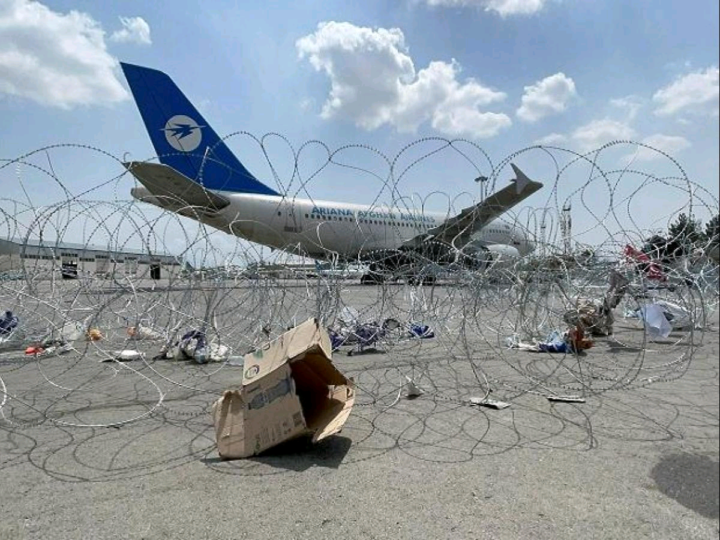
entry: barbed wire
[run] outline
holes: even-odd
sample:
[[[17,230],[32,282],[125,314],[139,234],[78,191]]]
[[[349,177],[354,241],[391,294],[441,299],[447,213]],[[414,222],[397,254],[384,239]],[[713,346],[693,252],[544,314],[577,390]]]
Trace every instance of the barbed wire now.
[[[487,258],[477,265],[476,243],[452,246],[448,264],[438,265],[431,249],[401,252],[409,271],[369,286],[358,285],[367,262],[347,259],[323,246],[323,235],[333,222],[307,222],[305,229],[324,259],[321,267],[309,262],[297,248],[272,251],[175,213],[162,211],[127,197],[134,181],[118,157],[92,146],[66,144],[43,148],[0,163],[0,184],[7,187],[0,204],[0,261],[0,312],[10,311],[16,325],[0,329],[0,426],[10,434],[46,429],[91,429],[181,418],[193,423],[194,434],[207,432],[210,404],[241,375],[242,355],[313,316],[337,338],[336,363],[357,383],[356,428],[367,421],[375,432],[399,441],[418,440],[383,417],[410,415],[426,422],[437,412],[463,407],[483,415],[468,399],[500,400],[522,408],[530,397],[584,401],[678,379],[686,373],[715,316],[718,302],[718,265],[709,255],[718,238],[688,244],[686,232],[674,239],[665,232],[683,212],[692,219],[718,216],[718,196],[690,179],[677,160],[658,149],[630,141],[614,141],[586,154],[548,145],[523,148],[494,163],[484,149],[470,141],[427,138],[409,144],[392,157],[370,146],[348,145],[333,150],[321,141],[309,141],[296,149],[281,133],[259,137],[242,131],[225,138],[254,142],[284,200],[311,199],[328,176],[363,178],[363,199],[370,207],[397,208],[417,215],[434,209],[453,217],[511,179],[509,165],[523,159],[542,172],[544,206],[512,209],[501,220],[524,233],[536,246],[529,256]],[[96,169],[107,176],[78,182],[65,180],[55,170],[67,170],[79,151],[84,162],[99,159]],[[642,247],[660,228],[667,243],[685,246],[682,253],[657,254]],[[627,149],[656,152],[663,159],[647,171],[641,170]],[[206,340],[203,359],[183,347],[182,335],[200,331]],[[286,174],[268,148],[269,141],[282,141],[291,154]],[[469,170],[470,189],[438,177],[439,170]],[[407,404],[399,399],[408,379],[425,391],[424,399]],[[593,347],[582,351],[570,332],[582,328]],[[651,307],[664,315],[663,329],[651,327]],[[409,186],[429,192],[425,197],[406,193]],[[179,208],[186,216],[201,215],[196,207]],[[610,308],[606,304],[621,283],[622,292]],[[321,148],[325,158],[307,157],[313,148]],[[165,275],[153,276],[150,268],[159,264]],[[243,217],[226,229],[242,229]]]

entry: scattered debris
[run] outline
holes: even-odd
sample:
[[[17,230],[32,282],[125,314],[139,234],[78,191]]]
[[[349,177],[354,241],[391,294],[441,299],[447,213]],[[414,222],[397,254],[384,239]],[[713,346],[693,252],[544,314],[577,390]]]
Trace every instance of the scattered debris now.
[[[570,329],[562,334],[558,331],[553,331],[543,342],[527,343],[520,341],[515,335],[506,339],[506,343],[509,348],[524,350],[530,352],[563,353],[567,354],[572,353],[580,354],[594,346],[594,342],[586,338],[581,326]]]
[[[99,341],[103,339],[103,336],[100,330],[96,328],[90,328],[86,333],[86,337],[87,341],[93,341],[91,342]]]
[[[408,399],[412,399],[416,398],[420,396],[424,393],[414,382],[411,378],[406,376],[405,392]]]
[[[252,353],[245,355],[242,380],[237,388],[226,390],[214,404],[212,409],[219,455],[223,458],[243,458],[258,454],[282,442],[304,435],[312,435],[312,441],[316,442],[340,431],[351,412],[355,399],[354,383],[340,372],[332,363],[332,348],[329,335],[316,319],[310,319]]]
[[[512,404],[505,402],[488,398],[471,397],[468,401],[473,405],[491,408],[501,410],[510,407]]]
[[[429,325],[410,322],[404,325],[394,318],[388,318],[379,323],[375,321],[360,322],[358,312],[352,308],[344,307],[338,319],[338,325],[327,329],[331,339],[333,351],[338,351],[342,346],[351,345],[355,347],[347,353],[348,355],[368,353],[383,352],[375,345],[382,341],[387,342],[393,341],[398,342],[404,338],[430,339],[435,337],[435,333]]]
[[[610,275],[610,287],[602,301],[585,298],[577,298],[575,306],[564,314],[563,319],[569,326],[577,328],[594,336],[609,336],[613,334],[614,317],[613,310],[619,305],[629,288],[630,281],[616,271],[612,271]]]
[[[428,339],[436,337],[433,330],[427,325],[412,323],[410,323],[409,328],[410,335],[413,337],[418,337],[424,339]]]
[[[229,347],[218,343],[212,342],[208,343],[205,332],[198,330],[190,330],[183,335],[179,340],[173,343],[172,339],[167,341],[163,346],[158,354],[153,357],[153,360],[169,359],[180,360],[192,360],[199,364],[204,364],[208,362],[219,362],[227,360],[231,351]]]
[[[161,332],[153,329],[153,328],[142,325],[138,325],[136,326],[132,326],[127,328],[127,333],[130,338],[136,340],[159,340],[166,339],[165,335]]]
[[[144,358],[145,353],[135,350],[129,350],[125,350],[115,351],[112,353],[113,359],[120,361],[131,361],[138,360]]]
[[[665,315],[665,311],[661,305],[657,304],[651,304],[643,306],[639,310],[640,316],[644,322],[645,329],[649,337],[654,338],[668,338],[672,330],[672,326]]]
[[[25,354],[29,356],[36,356],[36,357],[52,355],[61,355],[74,350],[73,344],[59,339],[45,339],[42,343],[26,347]]]
[[[8,310],[0,319],[0,350],[11,349],[22,345],[23,336],[19,329],[19,318],[13,314],[13,312]]]
[[[14,312],[8,310],[0,319],[0,337],[6,337],[10,335],[19,324],[19,319],[12,313]]]
[[[578,396],[559,396],[551,395],[546,397],[547,400],[553,402],[581,403],[585,403],[586,399]]]

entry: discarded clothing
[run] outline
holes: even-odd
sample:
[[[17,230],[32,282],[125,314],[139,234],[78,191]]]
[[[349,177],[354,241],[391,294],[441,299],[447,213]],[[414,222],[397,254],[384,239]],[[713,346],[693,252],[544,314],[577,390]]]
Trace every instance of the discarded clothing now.
[[[179,352],[189,359],[192,359],[201,364],[208,362],[206,347],[206,337],[204,332],[197,330],[191,330],[181,337],[178,347]]]
[[[571,352],[569,344],[565,342],[552,342],[546,343],[538,342],[537,345],[538,352],[561,353],[566,353]]]
[[[556,331],[550,334],[545,342],[537,342],[533,344],[525,343],[513,338],[508,338],[506,343],[512,348],[533,352],[562,353],[566,354],[571,353],[579,353],[592,347],[594,343],[590,340],[585,338],[583,329],[577,326],[562,334]]]
[[[409,331],[411,336],[420,338],[425,339],[433,338],[435,337],[434,333],[430,327],[426,325],[410,323]]]
[[[344,345],[355,345],[359,353],[376,344],[381,340],[392,338],[399,340],[408,337],[426,339],[435,337],[434,331],[427,325],[416,323],[409,323],[403,324],[393,318],[387,318],[380,325],[377,321],[359,322],[355,311],[350,308],[344,308],[338,320],[338,326],[327,328],[334,352]]]
[[[0,317],[0,336],[6,336],[10,335],[13,331],[17,327],[19,323],[19,319],[10,311],[6,311],[4,316]]]

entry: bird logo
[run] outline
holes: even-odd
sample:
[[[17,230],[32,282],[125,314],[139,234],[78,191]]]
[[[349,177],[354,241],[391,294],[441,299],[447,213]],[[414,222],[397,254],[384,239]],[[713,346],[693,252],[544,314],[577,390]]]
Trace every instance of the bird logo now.
[[[182,152],[190,152],[196,149],[200,145],[202,138],[202,130],[205,126],[199,125],[196,121],[189,117],[184,115],[175,115],[168,120],[163,129],[167,141],[170,146],[176,150]]]

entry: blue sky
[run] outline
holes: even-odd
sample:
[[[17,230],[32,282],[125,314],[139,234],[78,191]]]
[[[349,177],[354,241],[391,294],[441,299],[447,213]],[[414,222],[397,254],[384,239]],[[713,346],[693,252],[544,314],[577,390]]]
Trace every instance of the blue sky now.
[[[676,157],[688,177],[718,197],[718,6],[717,2],[653,0],[406,0],[251,2],[161,2],[0,0],[0,158],[13,158],[47,145],[70,143],[90,145],[118,157],[152,158],[152,147],[117,63],[121,60],[157,68],[169,74],[221,135],[244,130],[259,137],[268,132],[281,133],[295,148],[314,138],[334,149],[346,145],[369,145],[392,157],[406,145],[422,137],[465,138],[482,147],[496,163],[512,153],[539,142],[585,152],[614,139],[641,140]],[[447,150],[408,173],[398,185],[403,194],[422,198],[439,191],[451,198],[468,191],[458,206],[477,196],[474,167]],[[51,151],[51,165],[71,193],[85,192],[122,172],[117,162],[88,150],[58,149]],[[335,166],[306,186],[314,198],[372,202],[382,189],[381,182],[365,175],[360,180]],[[602,166],[610,171],[627,165],[662,176],[680,175],[676,165],[652,152],[625,146],[601,154]],[[650,227],[684,206],[682,190],[654,184],[632,205]],[[22,187],[14,171],[0,170],[5,197],[24,200],[26,190],[36,206],[62,194],[35,170],[22,170]],[[229,145],[256,175],[273,183],[258,147],[246,137],[233,137]],[[532,178],[553,182],[554,167],[545,153],[535,150],[515,159]],[[588,180],[589,167],[576,165],[557,184],[560,199],[571,195]],[[133,180],[126,178],[91,193],[95,199],[127,198]],[[292,161],[276,139],[267,146],[281,175],[290,174]],[[383,166],[365,151],[351,150],[341,155],[351,164],[371,164],[382,177]],[[601,186],[585,194],[601,216],[611,202]],[[554,203],[550,188],[528,202],[537,207]],[[322,160],[316,148],[302,155],[307,171]],[[593,228],[599,220],[577,212],[577,227]],[[632,192],[639,179],[627,177],[618,192]],[[490,170],[477,152],[473,159],[486,175]],[[426,142],[412,156],[433,148]],[[500,173],[500,182],[510,177],[509,169]],[[430,205],[443,206],[438,194]],[[47,164],[47,155],[33,157]]]

